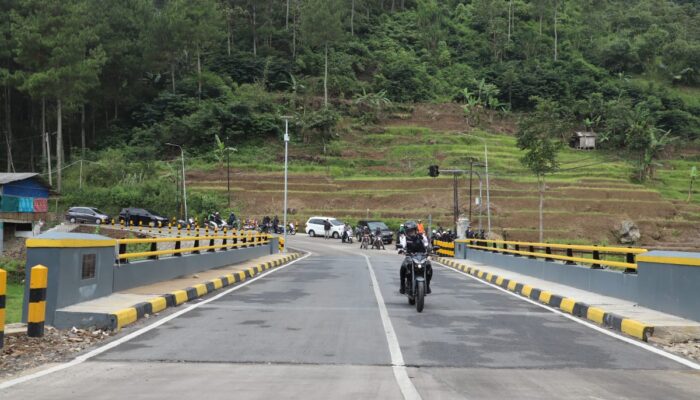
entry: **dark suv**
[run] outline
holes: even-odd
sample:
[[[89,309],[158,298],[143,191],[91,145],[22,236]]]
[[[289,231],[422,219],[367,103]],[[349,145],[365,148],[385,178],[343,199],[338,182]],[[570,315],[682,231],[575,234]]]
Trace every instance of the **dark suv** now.
[[[386,244],[391,244],[393,240],[393,233],[384,222],[378,221],[372,221],[360,220],[357,225],[357,232],[361,232],[365,226],[369,227],[370,231],[373,235],[377,228],[378,227],[381,231],[382,240]],[[360,239],[358,236],[358,242]]]
[[[67,212],[65,216],[66,220],[72,223],[84,223],[99,224],[108,223],[110,220],[110,216],[94,207],[70,207]]]
[[[158,226],[159,221],[164,226],[168,224],[168,219],[154,212],[141,208],[123,208],[119,214],[119,219],[125,221],[129,221],[131,225],[138,225],[140,221],[145,226]]]

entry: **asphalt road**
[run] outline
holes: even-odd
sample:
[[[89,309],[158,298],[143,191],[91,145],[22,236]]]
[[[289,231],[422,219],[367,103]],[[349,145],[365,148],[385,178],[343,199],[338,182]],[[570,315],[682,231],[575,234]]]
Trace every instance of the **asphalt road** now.
[[[427,297],[424,313],[418,314],[398,292],[398,268],[402,258],[388,251],[360,251],[358,246],[298,235],[290,239],[290,246],[312,251],[312,255],[198,307],[78,365],[0,391],[1,399],[111,399],[124,396],[142,399],[177,397],[257,399],[356,399],[360,398],[487,399],[700,399],[700,373],[663,357],[606,335],[446,268],[434,266],[433,294]],[[140,326],[124,330],[123,336],[136,331]]]

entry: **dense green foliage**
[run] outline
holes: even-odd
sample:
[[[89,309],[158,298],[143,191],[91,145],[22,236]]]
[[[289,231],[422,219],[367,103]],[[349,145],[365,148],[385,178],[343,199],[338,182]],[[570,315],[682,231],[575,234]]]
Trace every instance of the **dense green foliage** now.
[[[700,132],[700,102],[696,98],[700,79],[700,7],[697,2],[664,0],[445,0],[333,0],[130,0],[111,2],[108,7],[100,0],[1,0],[0,11],[0,78],[4,108],[2,113],[3,151],[0,155],[8,170],[45,170],[47,131],[55,169],[62,170],[66,160],[81,158],[86,149],[101,150],[110,147],[132,147],[126,154],[143,161],[177,155],[165,142],[181,143],[189,153],[206,154],[216,150],[216,135],[229,147],[246,142],[280,139],[283,114],[293,115],[294,140],[326,143],[338,134],[334,128],[341,114],[357,109],[366,123],[378,120],[382,108],[394,103],[428,101],[464,102],[469,124],[476,121],[480,107],[501,112],[533,110],[536,98],[555,102],[564,127],[598,130],[603,145],[627,150],[639,162],[642,180],[660,151],[665,137],[693,141]],[[127,184],[124,176],[115,176],[117,184]],[[482,99],[482,88],[491,88]]]

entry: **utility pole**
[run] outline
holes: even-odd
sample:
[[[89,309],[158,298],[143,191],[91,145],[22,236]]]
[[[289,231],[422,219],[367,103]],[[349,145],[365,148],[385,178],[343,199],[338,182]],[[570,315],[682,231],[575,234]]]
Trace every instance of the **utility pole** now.
[[[49,181],[49,185],[53,187],[52,176],[52,172],[51,155],[50,138],[50,134],[47,132],[45,136],[46,140],[47,156],[48,171]]]
[[[454,230],[453,232],[457,233],[457,225],[459,214],[458,188],[458,174],[455,173],[453,176],[453,214]]]
[[[185,221],[188,221],[188,216],[186,188],[186,177],[185,170],[184,149],[179,145],[170,143],[166,143],[166,145],[179,148],[181,152],[182,174],[182,184],[183,196],[183,200],[185,215]]]
[[[230,210],[231,206],[231,197],[230,176],[230,151],[227,145],[226,149],[227,161],[227,189],[228,207]],[[226,139],[227,143],[228,141],[228,136]]]
[[[284,252],[287,252],[287,210],[288,188],[288,144],[290,139],[288,131],[288,122],[291,117],[287,116],[284,116],[285,124],[285,132],[284,136],[285,150],[285,158],[284,181],[284,211],[283,215],[284,237]]]

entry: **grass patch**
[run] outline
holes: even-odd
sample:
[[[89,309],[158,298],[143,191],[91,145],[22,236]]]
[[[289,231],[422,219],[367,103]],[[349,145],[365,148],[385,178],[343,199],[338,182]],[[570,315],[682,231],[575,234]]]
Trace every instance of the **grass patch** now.
[[[7,288],[6,309],[6,323],[16,323],[21,321],[22,307],[24,291],[24,285],[19,283],[12,283],[8,282]]]

